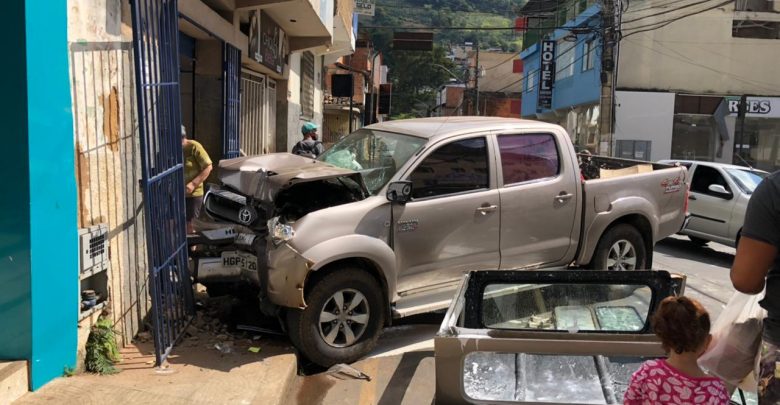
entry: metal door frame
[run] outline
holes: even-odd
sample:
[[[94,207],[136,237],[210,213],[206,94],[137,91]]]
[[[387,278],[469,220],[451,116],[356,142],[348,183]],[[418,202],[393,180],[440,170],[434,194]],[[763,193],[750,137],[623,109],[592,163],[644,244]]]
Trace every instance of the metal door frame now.
[[[223,135],[223,157],[227,159],[234,158],[240,156],[240,93],[241,71],[241,50],[226,42],[222,41],[223,55],[223,111],[222,115]]]
[[[185,216],[184,169],[180,130],[181,124],[178,47],[178,13],[177,0],[131,0],[133,31],[135,72],[141,152],[147,247],[156,362],[158,366],[163,363],[194,317],[194,310],[191,281],[188,269]]]

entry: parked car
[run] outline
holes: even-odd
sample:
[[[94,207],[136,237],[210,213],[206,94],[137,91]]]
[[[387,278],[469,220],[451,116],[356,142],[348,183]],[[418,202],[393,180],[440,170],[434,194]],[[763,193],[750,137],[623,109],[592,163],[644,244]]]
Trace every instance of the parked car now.
[[[687,168],[692,175],[690,183],[689,206],[690,220],[680,233],[688,236],[693,243],[703,246],[712,241],[735,247],[739,239],[748,202],[754,190],[768,173],[763,171],[742,166],[700,161],[676,160],[665,160],[660,163],[671,164],[678,164]]]
[[[514,119],[461,117],[393,121],[362,128],[338,142],[316,160],[284,153],[220,161],[219,182],[206,194],[202,214],[194,226],[202,232],[190,244],[196,247],[193,275],[212,294],[239,293],[258,298],[265,314],[280,316],[294,345],[313,362],[324,366],[357,360],[372,348],[383,326],[395,318],[446,308],[463,273],[477,269],[510,269],[576,265],[602,269],[631,270],[651,267],[653,243],[680,230],[685,218],[685,168],[656,164],[644,165],[642,174],[629,175],[640,162],[590,156],[578,163],[569,135],[558,125]],[[580,163],[608,172],[614,177],[585,180]]]
[[[684,294],[685,277],[664,271],[610,272],[601,271],[582,272],[549,270],[545,271],[476,271],[465,276],[434,340],[435,356],[435,404],[621,404],[632,374],[647,360],[666,357],[661,344],[652,331],[649,319],[661,301],[668,296]]]

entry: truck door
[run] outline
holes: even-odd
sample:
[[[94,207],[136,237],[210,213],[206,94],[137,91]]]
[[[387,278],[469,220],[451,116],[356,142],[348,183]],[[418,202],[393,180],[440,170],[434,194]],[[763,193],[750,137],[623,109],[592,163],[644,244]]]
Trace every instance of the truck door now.
[[[687,230],[723,238],[728,237],[729,226],[728,221],[730,219],[734,204],[734,194],[724,176],[717,169],[697,163],[692,178],[689,199],[689,210],[691,217]],[[720,185],[725,189],[726,193],[715,192],[709,188],[713,185]]]
[[[509,269],[539,264],[564,262],[570,248],[576,248],[577,238],[573,231],[580,211],[581,202],[577,188],[580,184],[577,173],[570,159],[564,159],[563,148],[552,133],[499,134],[497,138],[499,153],[499,192],[501,203],[501,229],[500,233],[501,269]]]
[[[398,293],[457,281],[467,270],[497,268],[499,264],[499,199],[495,184],[494,159],[486,136],[471,136],[450,141],[433,149],[421,158],[405,178],[413,183],[412,200],[404,205],[394,207],[394,246],[398,262]]]

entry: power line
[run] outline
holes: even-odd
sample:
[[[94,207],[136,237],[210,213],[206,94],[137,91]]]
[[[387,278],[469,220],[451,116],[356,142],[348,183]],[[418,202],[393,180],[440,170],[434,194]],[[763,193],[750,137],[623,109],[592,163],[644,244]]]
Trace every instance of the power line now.
[[[649,47],[634,41],[627,41],[633,44],[647,49],[651,51],[670,58],[695,66],[720,74],[726,75],[732,77],[734,79],[761,89],[769,91],[775,91],[776,89],[765,87],[762,85],[732,73],[719,70],[706,65],[700,64],[685,57],[680,56],[676,56],[665,53],[657,49]],[[669,48],[665,48],[670,50]],[[672,50],[672,52],[676,52]]]
[[[701,0],[696,2],[687,4],[673,9],[662,11],[656,13],[645,15],[632,19],[623,21],[624,24],[628,24],[648,18],[670,13],[684,9],[711,2],[713,0]]]
[[[717,4],[711,7],[684,15],[673,19],[630,28],[625,28],[628,30],[635,30],[639,29],[638,31],[633,31],[623,36],[622,39],[638,33],[651,31],[659,29],[669,25],[674,22],[715,9],[721,7],[725,5],[733,2],[733,0],[728,0]],[[642,28],[648,28],[646,29],[641,29]]]

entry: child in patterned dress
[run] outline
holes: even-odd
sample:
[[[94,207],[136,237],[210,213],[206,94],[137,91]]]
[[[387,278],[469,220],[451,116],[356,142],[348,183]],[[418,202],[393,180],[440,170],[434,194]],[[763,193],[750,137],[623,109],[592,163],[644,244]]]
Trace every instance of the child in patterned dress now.
[[[668,297],[662,301],[652,320],[653,330],[660,339],[664,349],[668,355],[667,359],[650,360],[644,363],[632,376],[624,398],[624,404],[634,405],[657,404],[704,404],[717,405],[730,403],[726,387],[720,379],[708,375],[697,365],[697,360],[705,351],[711,340],[709,315],[700,303],[687,297]]]

